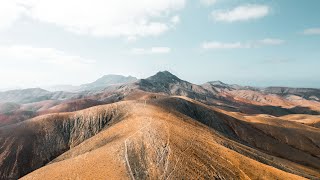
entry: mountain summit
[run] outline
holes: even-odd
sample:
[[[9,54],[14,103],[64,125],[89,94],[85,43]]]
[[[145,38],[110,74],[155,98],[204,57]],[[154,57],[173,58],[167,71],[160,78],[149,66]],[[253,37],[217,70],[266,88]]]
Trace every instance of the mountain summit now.
[[[211,97],[212,95],[208,95],[206,90],[202,87],[184,80],[182,80],[168,71],[161,71],[146,79],[141,79],[138,83],[140,89],[146,91],[158,93],[163,93],[169,95],[173,95],[184,96],[196,99],[205,99],[205,96]]]
[[[168,71],[161,71],[152,76],[148,78],[147,79],[151,81],[155,81],[162,82],[172,83],[180,81],[183,81],[180,79],[179,78]]]

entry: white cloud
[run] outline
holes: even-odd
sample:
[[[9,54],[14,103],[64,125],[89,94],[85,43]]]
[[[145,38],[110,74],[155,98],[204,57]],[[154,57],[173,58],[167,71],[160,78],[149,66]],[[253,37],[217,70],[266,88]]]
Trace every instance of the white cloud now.
[[[226,43],[219,42],[215,41],[210,41],[212,42],[205,42],[202,44],[202,48],[205,49],[237,49],[246,48],[250,48],[250,45],[248,44],[244,44],[240,42]]]
[[[285,41],[281,39],[267,38],[263,39],[258,42],[261,43],[263,45],[279,45],[284,43]]]
[[[170,48],[166,47],[152,47],[151,50],[152,53],[168,53],[172,50]]]
[[[186,0],[154,0],[150,1],[142,0],[107,0],[35,0],[0,0],[0,26],[8,26],[11,24],[22,14],[40,22],[53,24],[73,33],[89,35],[100,37],[130,37],[130,39],[137,37],[152,36],[157,36],[167,31],[180,21],[178,16],[171,17],[172,13],[183,8]]]
[[[280,45],[284,43],[285,41],[281,39],[267,38],[257,41],[241,42],[235,42],[227,43],[215,41],[210,41],[202,43],[202,48],[207,50],[210,49],[238,49],[253,48],[257,48],[263,46],[269,45],[270,46]]]
[[[234,8],[234,9],[222,11],[213,11],[211,14],[212,18],[216,21],[232,22],[237,21],[246,21],[248,20],[261,18],[265,16],[269,13],[270,9],[268,6],[264,5],[248,4],[250,5],[239,6]]]
[[[180,17],[177,15],[176,15],[171,18],[171,22],[174,24],[176,24],[180,23]]]
[[[127,42],[135,42],[137,39],[137,37],[135,36],[128,36],[127,38]]]
[[[134,54],[140,55],[149,54],[166,54],[171,52],[171,48],[167,47],[153,47],[148,49],[144,48],[134,48],[130,51]]]
[[[214,4],[218,1],[216,0],[200,0],[201,3],[207,6],[209,6]]]
[[[39,64],[43,64],[56,65],[62,66],[66,68],[70,67],[71,68],[85,67],[89,64],[91,64],[95,62],[94,60],[82,58],[83,57],[68,54],[62,51],[51,48],[39,48],[30,46],[22,45],[15,45],[13,46],[0,46],[0,59],[5,59],[11,62],[17,62],[15,63],[23,62],[27,62]]]
[[[0,30],[3,29],[5,29],[11,26],[20,16],[25,10],[25,8],[18,4],[19,3],[15,0],[0,0]]]
[[[320,35],[320,28],[308,28],[310,29],[305,29],[303,33],[303,34],[308,35]]]

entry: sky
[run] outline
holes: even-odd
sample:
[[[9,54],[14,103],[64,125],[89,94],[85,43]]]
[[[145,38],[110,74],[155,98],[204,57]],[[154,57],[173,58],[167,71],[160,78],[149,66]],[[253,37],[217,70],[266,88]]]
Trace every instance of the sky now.
[[[182,79],[199,84],[209,81],[218,80],[232,84],[259,86],[277,86],[310,87],[320,88],[320,0],[314,0],[303,1],[297,0],[151,0],[0,0],[0,89],[15,88],[40,87],[62,84],[68,84],[77,85],[91,82],[106,74],[131,75],[140,78],[145,78],[154,74],[159,71],[168,70]]]

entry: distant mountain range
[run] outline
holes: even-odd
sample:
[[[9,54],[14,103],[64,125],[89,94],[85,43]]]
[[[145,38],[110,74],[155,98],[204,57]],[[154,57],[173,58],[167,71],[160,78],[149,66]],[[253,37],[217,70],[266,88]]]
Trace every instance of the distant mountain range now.
[[[228,110],[252,114],[268,114],[277,116],[291,114],[320,114],[320,89],[304,88],[274,87],[260,88],[236,85],[231,85],[218,81],[213,81],[200,85],[194,84],[181,79],[167,71],[163,71],[145,79],[140,79],[130,76],[127,77],[119,75],[106,75],[93,82],[76,87],[78,88],[73,87],[73,92],[65,91],[53,91],[53,92],[38,88],[34,88],[18,90],[12,90],[4,92],[0,92],[0,116],[6,124],[13,122],[17,122],[42,114],[53,112],[59,112],[79,110],[85,108],[95,105],[111,103],[127,99],[134,98],[139,95],[139,91],[160,94],[158,95],[183,96],[188,97],[206,104],[213,105]],[[70,107],[77,103],[76,108]]]
[[[60,85],[48,87],[46,88],[47,90],[39,88],[21,89],[0,92],[0,102],[7,102],[24,103],[37,102],[45,100],[61,100],[72,99],[82,97],[88,94],[95,94],[116,89],[120,87],[136,85],[142,90],[152,92],[159,92],[172,95],[181,95],[193,98],[196,96],[206,98],[215,96],[223,90],[233,91],[234,90],[250,90],[267,94],[275,94],[282,96],[294,95],[309,100],[320,101],[320,89],[310,88],[271,87],[261,88],[257,87],[243,86],[234,84],[230,85],[219,81],[211,81],[201,85],[197,85],[181,79],[167,71],[166,71],[156,73],[155,75],[145,79],[138,79],[132,76],[112,75],[106,75],[91,83],[85,84],[79,86],[67,85]]]
[[[110,74],[112,75],[105,75],[102,77],[91,83],[79,85],[80,86],[68,85],[57,85],[43,88],[50,91],[66,91],[71,92],[90,91],[99,91],[109,86],[113,86],[130,83],[137,81],[138,79],[135,77],[130,76],[114,75]]]
[[[125,97],[132,91],[139,90],[155,93],[159,93],[169,95],[175,95],[184,96],[207,103],[214,103],[218,101],[233,101],[237,102],[252,101],[251,103],[269,105],[275,105],[276,102],[292,101],[289,104],[295,101],[309,100],[312,102],[320,102],[320,89],[304,88],[274,87],[261,88],[226,84],[220,81],[212,81],[201,85],[197,85],[181,79],[167,71],[163,71],[145,79],[140,79],[130,76],[127,77],[119,75],[106,75],[91,83],[81,85],[76,88],[75,86],[62,86],[66,88],[73,88],[72,92],[66,91],[53,91],[53,92],[38,88],[4,91],[6,92],[0,92],[0,103],[4,103],[8,102],[21,104],[32,103],[51,100],[58,101],[73,100],[83,98],[89,98],[105,102],[113,102]],[[287,105],[289,103],[283,103]]]

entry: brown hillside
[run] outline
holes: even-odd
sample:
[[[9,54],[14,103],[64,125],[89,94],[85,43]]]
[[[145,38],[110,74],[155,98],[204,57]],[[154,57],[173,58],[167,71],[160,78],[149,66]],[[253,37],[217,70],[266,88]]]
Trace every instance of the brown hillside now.
[[[23,176],[28,173],[23,179],[125,179],[184,179],[188,178],[195,179],[203,178],[242,179],[302,179],[302,177],[316,179],[320,177],[319,138],[319,132],[315,128],[269,116],[249,116],[239,113],[232,113],[208,106],[187,98],[172,97],[156,99],[133,101],[128,101],[95,107],[77,112],[45,115],[0,129],[0,144],[2,144],[0,154],[0,168],[1,178],[15,178]]]

